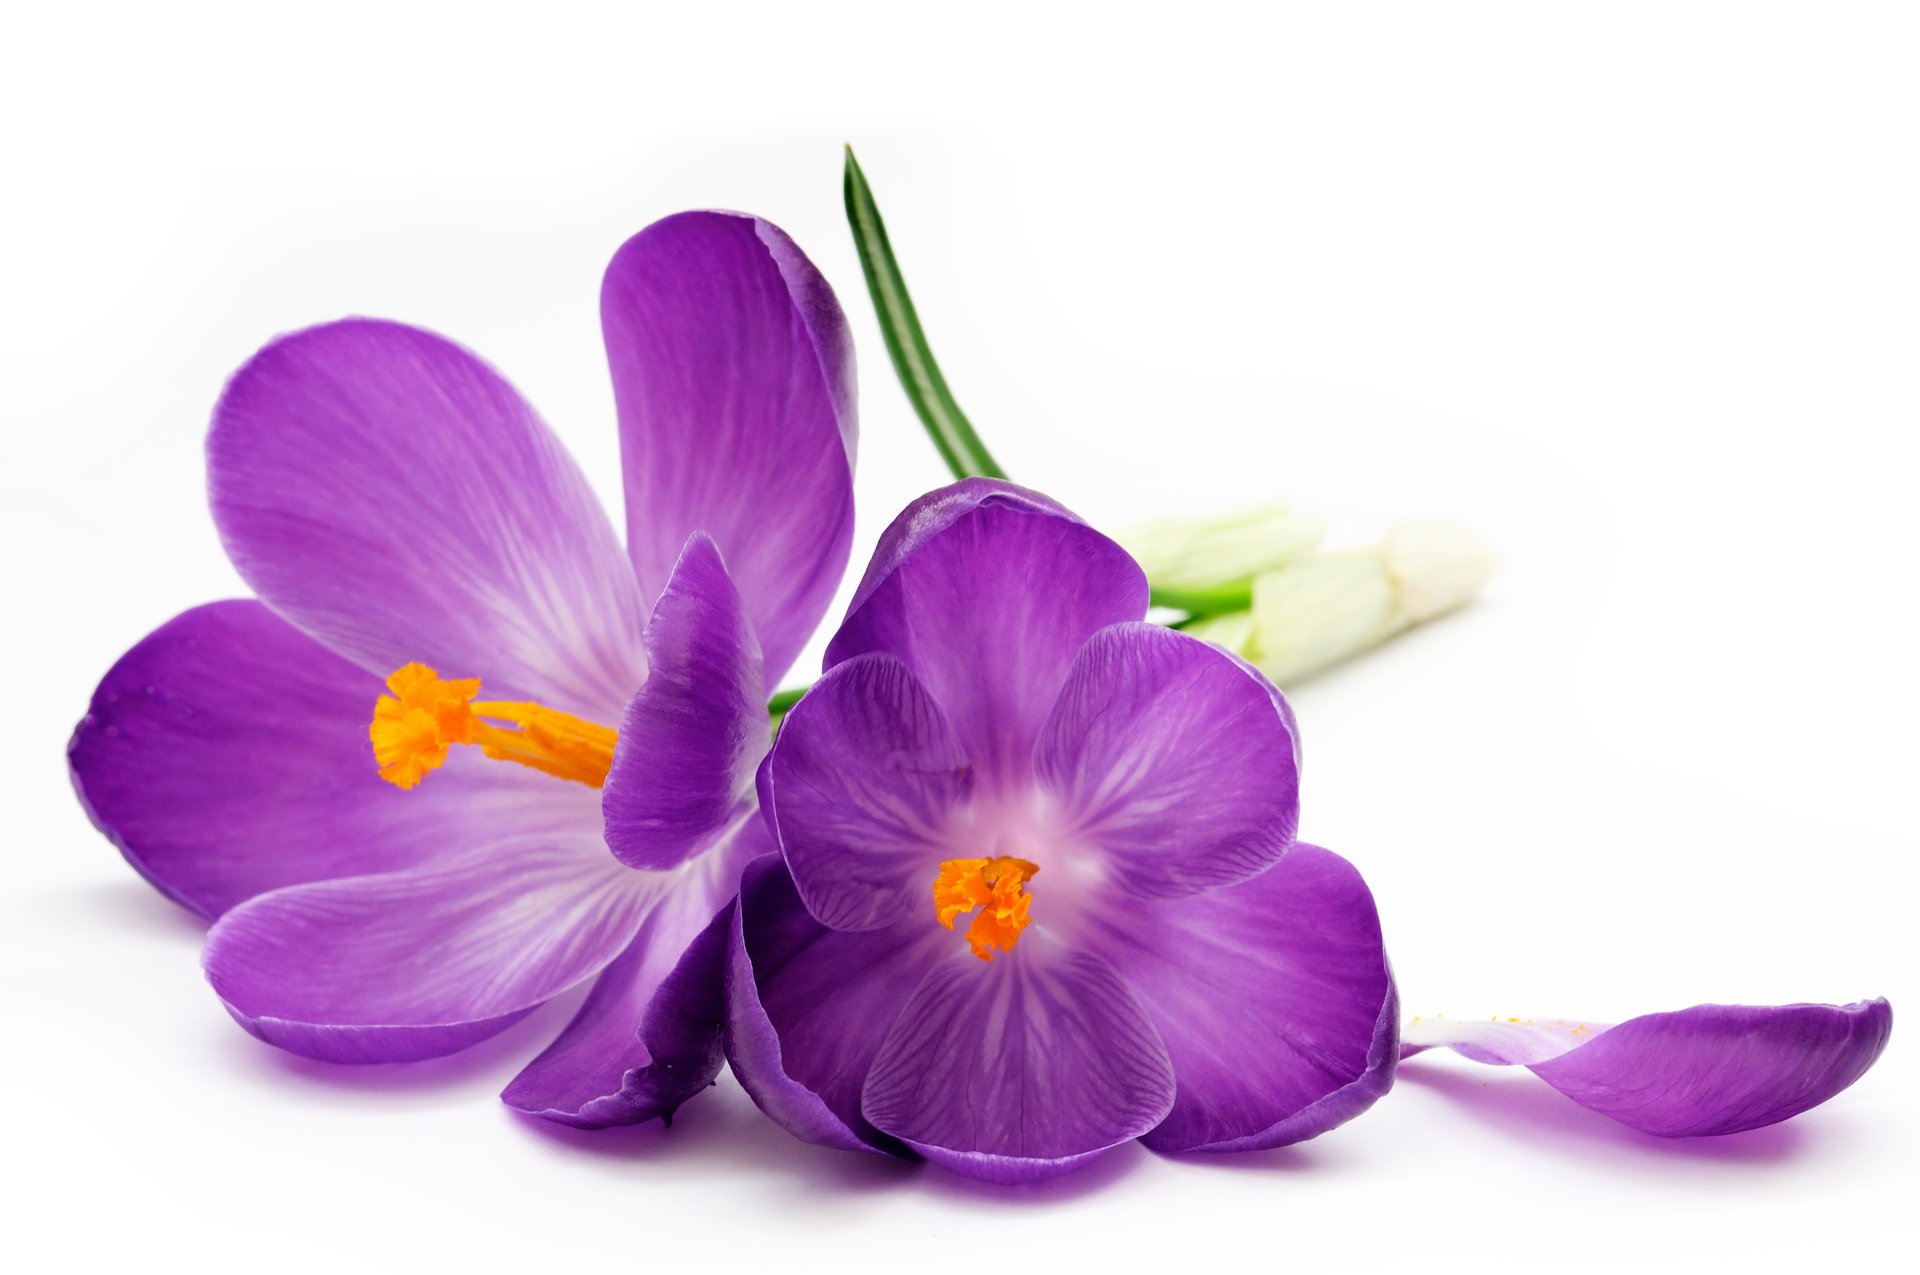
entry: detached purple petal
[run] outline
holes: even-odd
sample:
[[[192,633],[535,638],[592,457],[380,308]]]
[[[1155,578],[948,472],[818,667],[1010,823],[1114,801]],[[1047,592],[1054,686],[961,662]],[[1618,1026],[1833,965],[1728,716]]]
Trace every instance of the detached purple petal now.
[[[1801,1004],[1767,1007],[1703,1005],[1680,1011],[1645,1015],[1614,1026],[1563,1020],[1513,1020],[1478,1023],[1418,1018],[1405,1029],[1406,1056],[1443,1045],[1471,1059],[1494,1065],[1523,1065],[1572,1100],[1641,1131],[1661,1137],[1708,1136],[1735,1133],[1780,1122],[1823,1103],[1859,1079],[1880,1056],[1890,1035],[1893,1012],[1885,999],[1842,1005]]]
[[[659,596],[688,536],[705,531],[724,555],[764,652],[769,684],[783,677],[832,598],[846,564],[853,529],[852,470],[855,425],[852,347],[840,307],[815,268],[784,233],[764,220],[727,212],[688,212],[658,221],[625,243],[606,271],[600,307],[620,420],[630,556],[641,587],[649,598]]]

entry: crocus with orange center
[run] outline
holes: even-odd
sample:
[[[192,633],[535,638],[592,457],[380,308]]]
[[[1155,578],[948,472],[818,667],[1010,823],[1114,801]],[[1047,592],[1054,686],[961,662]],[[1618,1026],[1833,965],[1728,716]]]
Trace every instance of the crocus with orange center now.
[[[758,781],[780,851],[749,865],[733,915],[715,922],[729,933],[727,1048],[736,1076],[761,1107],[798,1136],[833,1147],[919,1153],[960,1172],[1004,1182],[1063,1173],[1132,1138],[1164,1151],[1265,1148],[1316,1136],[1368,1108],[1390,1085],[1397,1058],[1395,995],[1372,898],[1357,872],[1333,853],[1295,842],[1299,760],[1292,712],[1260,672],[1218,647],[1146,622],[1147,580],[1122,549],[1044,496],[975,478],[918,500],[890,527],[828,652],[826,674],[787,716]]]
[[[69,748],[76,789],[97,825],[159,890],[211,920],[205,971],[229,1010],[255,1036],[302,1055],[339,1062],[392,1062],[447,1054],[493,1034],[581,982],[593,987],[567,1030],[506,1089],[517,1109],[587,1127],[667,1115],[718,1070],[719,951],[692,942],[735,891],[743,862],[768,848],[752,778],[771,738],[765,698],[822,616],[844,568],[852,531],[853,393],[850,342],[831,290],[783,232],[752,216],[698,212],[658,221],[619,249],[605,276],[600,305],[618,412],[627,511],[625,547],[574,462],[525,400],[488,364],[441,336],[395,323],[353,319],[296,332],[264,347],[226,386],[207,443],[211,506],[228,554],[259,600],[220,602],[182,614],[136,645],[104,678]]]

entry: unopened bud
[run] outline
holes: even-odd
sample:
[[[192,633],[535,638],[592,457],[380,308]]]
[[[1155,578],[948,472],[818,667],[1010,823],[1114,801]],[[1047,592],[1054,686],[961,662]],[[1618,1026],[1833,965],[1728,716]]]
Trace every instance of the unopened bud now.
[[[1277,506],[1224,517],[1166,519],[1122,529],[1115,537],[1141,566],[1156,589],[1177,593],[1203,593],[1247,583],[1314,552],[1325,531],[1324,520]]]
[[[1422,519],[1402,524],[1389,534],[1383,547],[1387,570],[1396,583],[1400,607],[1409,623],[1420,623],[1460,607],[1470,600],[1490,577],[1497,563],[1494,553],[1483,540],[1459,525],[1437,519]]]
[[[1417,624],[1451,611],[1468,601],[1489,578],[1496,560],[1486,544],[1463,527],[1437,520],[1420,520],[1397,527],[1379,547],[1301,557],[1254,578],[1251,609],[1197,618],[1182,626],[1186,632],[1223,646],[1248,659],[1279,684],[1286,686],[1360,653]]]

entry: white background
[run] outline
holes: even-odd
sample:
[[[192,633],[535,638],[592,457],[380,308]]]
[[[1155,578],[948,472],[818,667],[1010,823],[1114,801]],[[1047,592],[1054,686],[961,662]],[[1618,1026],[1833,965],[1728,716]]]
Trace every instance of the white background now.
[[[1912,9],[1897,5],[1153,6],[452,6],[10,7],[0,29],[0,538],[5,556],[4,1033],[0,1258],[12,1269],[234,1269],[871,1270],[1553,1267],[1587,1262],[1826,1267],[1911,1245],[1920,1082],[1908,1025],[1857,1088],[1793,1124],[1728,1140],[1668,1145],[1622,1131],[1519,1075],[1423,1059],[1367,1117],[1298,1149],[1177,1163],[1130,1148],[1082,1175],[1019,1193],[793,1143],[725,1080],[673,1126],[585,1136],[518,1120],[493,1095],[565,1020],[561,1005],[460,1058],[406,1069],[337,1070],[281,1056],[235,1029],[199,978],[196,923],[149,891],[89,827],[67,791],[62,746],[97,677],[128,644],[185,606],[241,592],[204,510],[199,439],[223,377],[274,332],[356,312],[440,328],[501,365],[617,502],[616,439],[595,314],[599,270],[625,235],[684,206],[748,208],[785,225],[841,291],[863,360],[859,562],[896,509],[945,477],[892,380],[839,210],[840,142],[856,143],[955,391],[1012,472],[1101,523],[1286,500],[1327,513],[1354,544],[1417,512],[1454,514],[1497,543],[1506,564],[1481,604],[1297,692],[1308,753],[1303,832],[1356,860],[1376,889],[1409,1012],[1569,1014],[1604,1020],[1704,1001],[1915,1000],[1915,600],[1920,52]]]

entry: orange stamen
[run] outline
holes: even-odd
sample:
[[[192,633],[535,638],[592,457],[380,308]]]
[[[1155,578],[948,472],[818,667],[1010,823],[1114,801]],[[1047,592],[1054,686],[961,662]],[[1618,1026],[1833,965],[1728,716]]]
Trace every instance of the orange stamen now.
[[[487,757],[523,764],[556,777],[601,787],[609,771],[617,735],[614,730],[531,702],[475,701],[481,685],[480,679],[446,680],[424,665],[412,662],[395,671],[386,681],[391,694],[378,697],[369,733],[382,779],[408,790],[444,762],[451,745],[476,744]],[[490,718],[512,722],[511,730],[482,719]]]
[[[1040,870],[1033,862],[1008,856],[993,858],[954,859],[943,862],[933,887],[933,898],[940,923],[952,930],[958,915],[979,908],[965,935],[975,957],[991,962],[994,950],[1011,951],[1029,922],[1031,899],[1024,886]]]

